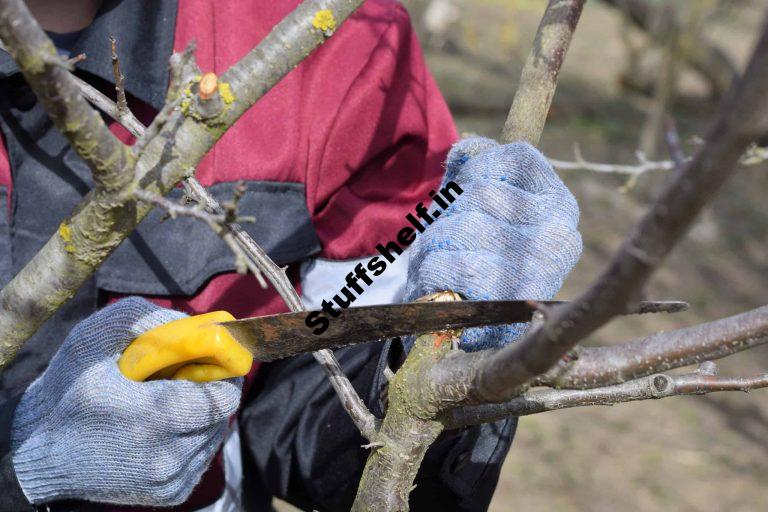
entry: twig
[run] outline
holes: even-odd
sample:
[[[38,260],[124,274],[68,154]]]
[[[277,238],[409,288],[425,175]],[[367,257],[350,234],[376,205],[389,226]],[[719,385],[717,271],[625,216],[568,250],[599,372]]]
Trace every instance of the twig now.
[[[229,214],[224,213],[218,214],[211,213],[199,207],[192,207],[179,204],[162,196],[156,195],[143,190],[138,190],[133,193],[140,200],[148,203],[167,211],[171,218],[182,216],[191,217],[204,222],[209,225],[214,225],[224,227],[231,222],[243,223],[256,221],[253,217],[242,217],[238,216],[233,220],[228,220]]]
[[[583,158],[579,146],[574,145],[574,160],[570,161],[548,158],[551,165],[557,170],[565,171],[580,170],[602,173],[617,174],[636,176],[649,172],[673,170],[676,166],[675,162],[671,160],[652,161],[647,159],[644,153],[638,150],[636,154],[638,165],[626,164],[601,163],[588,161]],[[759,147],[754,145],[747,149],[739,160],[739,165],[746,167],[758,165],[768,161],[768,147]],[[683,162],[687,164],[692,158],[685,156]]]
[[[81,53],[79,54],[74,56],[66,60],[67,65],[71,66],[75,66],[77,63],[81,62],[87,58],[86,54],[85,53]]]
[[[155,195],[138,189],[134,194],[140,200],[165,210],[172,219],[181,216],[191,217],[206,223],[214,233],[220,237],[235,256],[235,269],[240,274],[245,274],[250,270],[259,281],[265,289],[266,283],[258,269],[249,258],[227,228],[227,224],[231,222],[253,222],[253,217],[229,219],[227,214],[214,214],[204,210],[199,205],[191,207],[176,203],[162,196]]]
[[[685,165],[686,157],[682,149],[676,122],[671,116],[667,116],[665,120],[665,128],[664,132],[666,144],[675,167],[680,169]]]
[[[256,267],[250,261],[240,246],[234,239],[231,233],[226,229],[227,217],[223,215],[213,214],[204,210],[199,206],[187,206],[176,203],[164,197],[141,190],[137,190],[133,193],[139,200],[165,210],[172,219],[180,216],[184,216],[196,219],[206,223],[214,233],[218,235],[232,252],[235,257],[235,269],[240,274],[245,274],[253,268],[253,273],[266,288],[266,283]],[[252,218],[241,220],[241,222],[252,221]]]
[[[135,153],[139,154],[143,151],[147,144],[155,138],[166,124],[169,118],[176,110],[180,105],[182,100],[178,97],[172,100],[168,100],[154,118],[149,126],[145,128],[143,124],[139,123],[141,129],[134,135],[138,138],[132,148]],[[115,119],[119,122],[121,120]]]
[[[739,159],[751,143],[768,130],[768,95],[764,94],[768,87],[768,17],[762,33],[743,78],[720,106],[718,118],[706,138],[706,142],[681,172],[675,174],[644,217],[636,226],[608,267],[586,292],[569,304],[553,307],[545,322],[520,341],[490,354],[462,354],[460,358],[447,358],[433,369],[433,377],[446,394],[446,404],[501,403],[513,397],[528,381],[545,372],[582,339],[607,322],[637,298],[641,289],[655,269],[683,236],[699,212],[734,170]],[[450,370],[442,371],[438,368],[449,360],[454,373],[456,364],[469,366],[461,374],[465,381],[457,384]]]
[[[522,416],[576,407],[593,406],[607,406],[640,400],[657,399],[696,394],[697,395],[725,391],[740,391],[745,392],[768,387],[768,374],[751,377],[721,377],[698,371],[682,375],[656,374],[615,385],[583,390],[563,390],[543,389],[531,390],[503,404],[491,404],[465,407],[452,410],[446,413],[446,428],[459,428],[477,424],[496,421],[512,416]]]
[[[116,106],[119,116],[122,116],[129,112],[125,92],[125,88],[124,84],[125,78],[121,71],[116,49],[117,42],[113,35],[109,36],[111,47],[111,59],[115,84],[116,96]]]
[[[576,347],[576,357],[558,363],[544,374],[534,379],[533,384],[565,388],[576,388],[581,389],[614,384],[668,370],[723,357],[768,343],[768,305],[730,317],[677,330],[655,334],[619,345],[600,347]]]
[[[550,0],[538,28],[533,45],[522,72],[520,82],[501,136],[501,142],[526,141],[537,147],[556,88],[558,75],[583,8],[585,0]]]
[[[95,106],[107,114],[108,116],[117,121],[122,125],[133,135],[137,137],[141,136],[145,129],[143,124],[138,120],[130,110],[121,115],[118,111],[115,102],[102,93],[97,89],[78,77],[71,74],[73,80],[83,97]]]
[[[574,161],[567,161],[548,158],[549,161],[553,167],[558,170],[583,170],[601,173],[607,173],[622,174],[636,176],[652,171],[667,171],[672,170],[675,166],[674,162],[670,161],[651,161],[646,158],[644,153],[637,151],[636,156],[639,162],[637,165],[623,164],[600,163],[587,161],[582,156],[578,145],[574,145]]]
[[[338,361],[332,351],[323,349],[312,353],[315,360],[322,366],[329,378],[344,407],[363,436],[371,442],[375,439],[378,423],[376,419],[367,408],[344,374]],[[298,294],[288,278],[284,270],[275,264],[261,247],[237,224],[227,224],[228,228],[243,250],[267,278],[287,305],[291,311],[297,312],[306,310]],[[213,212],[224,213],[222,208],[196,179],[190,178],[186,180],[185,186],[190,195]]]

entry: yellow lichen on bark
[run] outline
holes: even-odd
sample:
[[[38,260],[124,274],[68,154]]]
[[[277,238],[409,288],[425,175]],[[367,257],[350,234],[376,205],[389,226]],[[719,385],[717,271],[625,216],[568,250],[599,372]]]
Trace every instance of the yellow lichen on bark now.
[[[59,234],[62,239],[63,240],[68,243],[71,242],[71,230],[69,226],[64,222],[63,221],[60,225],[59,230]]]
[[[59,227],[58,233],[60,237],[64,243],[64,249],[70,253],[74,252],[74,247],[71,242],[72,240],[72,235],[70,226],[66,222],[62,222]]]
[[[313,27],[320,30],[324,32],[333,32],[336,28],[337,24],[332,11],[329,8],[324,10],[320,10],[316,12],[312,22]]]
[[[225,104],[229,105],[229,104],[233,103],[236,99],[229,83],[224,82],[220,82],[218,86],[218,90],[221,97]]]

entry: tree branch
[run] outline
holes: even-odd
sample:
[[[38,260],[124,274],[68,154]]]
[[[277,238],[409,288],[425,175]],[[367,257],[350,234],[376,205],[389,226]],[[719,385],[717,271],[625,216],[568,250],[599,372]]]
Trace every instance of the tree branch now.
[[[768,18],[744,76],[720,106],[718,118],[708,135],[704,144],[689,163],[675,174],[642,220],[638,223],[609,266],[587,291],[571,303],[551,308],[544,323],[530,332],[523,340],[490,354],[464,354],[462,360],[452,362],[469,365],[471,369],[462,371],[468,380],[457,386],[449,372],[435,368],[435,376],[446,390],[450,385],[464,395],[447,397],[447,403],[499,403],[508,400],[529,381],[555,364],[579,341],[607,322],[634,301],[652,273],[687,230],[696,216],[717,190],[733,172],[740,157],[751,143],[768,130],[768,46]]]
[[[526,141],[537,147],[557,84],[558,75],[583,8],[585,0],[550,0],[537,31],[533,46],[524,66],[518,87],[500,139],[503,142]]]
[[[601,163],[588,161],[584,159],[578,145],[574,145],[574,161],[568,161],[548,158],[548,160],[555,170],[582,170],[600,173],[619,174],[634,176],[638,176],[647,172],[660,171],[669,171],[675,169],[675,164],[672,160],[652,161],[648,160],[643,152],[637,150],[636,155],[639,164],[623,164]]]
[[[325,349],[313,352],[313,357],[324,369],[343,406],[364,437],[370,441],[374,440],[378,425],[376,418],[369,411],[349,381],[332,351]],[[284,301],[292,311],[297,312],[306,310],[299,296],[282,268],[276,265],[261,247],[237,223],[228,223],[227,228],[237,241],[239,246],[249,257],[260,271],[264,273]],[[213,212],[220,212],[221,208],[200,183],[193,179],[187,179],[186,186],[190,195]]]
[[[145,128],[142,124],[129,109],[124,114],[120,114],[115,103],[97,89],[75,75],[70,75],[81,93],[89,102],[104,112],[110,117],[122,124],[132,135],[139,137]]]
[[[117,190],[130,181],[130,174],[126,171],[134,165],[131,151],[112,135],[98,113],[81,97],[64,61],[59,57],[54,46],[21,0],[4,0],[0,5],[0,36],[7,50],[17,63],[27,82],[34,91],[54,124],[68,140],[77,153],[91,168],[97,187],[107,190]]]
[[[503,404],[490,404],[454,409],[446,413],[445,426],[450,429],[460,428],[472,425],[496,421],[513,416],[522,416],[569,408],[600,405],[607,406],[633,401],[726,391],[749,391],[768,387],[768,374],[751,377],[722,377],[697,372],[683,375],[656,374],[610,386],[580,390],[563,390],[543,389],[531,390]]]
[[[753,310],[723,319],[673,331],[659,333],[616,346],[598,347],[577,347],[573,356],[561,361],[544,374],[534,379],[533,384],[565,388],[576,388],[581,389],[614,384],[668,370],[723,357],[768,343],[768,305]]]
[[[44,247],[0,293],[0,369],[10,362],[22,345],[52,313],[68,300],[95,269],[95,262],[101,262],[135,225],[131,208],[115,195],[132,180],[135,159],[131,151],[111,134],[98,113],[85,102],[67,69],[68,65],[59,58],[53,45],[20,0],[6,0],[0,4],[0,37],[53,122],[92,170],[96,187],[72,217],[61,224],[60,228]]]
[[[359,484],[352,512],[387,511],[408,511],[408,497],[413,488],[413,483],[427,450],[445,428],[437,417],[430,384],[425,378],[428,374],[424,372],[433,362],[451,350],[451,333],[437,333],[419,336],[401,368],[390,378],[388,386],[388,409],[374,442],[373,450],[369,456]]]
[[[234,220],[229,220],[232,215],[230,212],[225,212],[223,208],[220,213],[212,213],[203,209],[198,206],[188,206],[174,202],[162,196],[154,195],[142,190],[135,190],[134,195],[140,200],[165,210],[171,218],[175,218],[179,216],[195,218],[211,226],[217,226],[224,228],[227,224],[232,223],[254,222],[256,220],[252,217],[246,217],[234,216]]]
[[[119,59],[117,55],[117,43],[115,38],[110,35],[111,55],[111,60],[113,68],[113,73],[115,82],[116,98],[116,106],[118,114],[122,117],[130,112],[127,103],[125,91],[125,77],[122,73],[120,68]]]

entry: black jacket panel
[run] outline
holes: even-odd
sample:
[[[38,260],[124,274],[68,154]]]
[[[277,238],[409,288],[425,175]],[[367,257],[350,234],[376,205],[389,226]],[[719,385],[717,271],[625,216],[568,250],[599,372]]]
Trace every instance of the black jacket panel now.
[[[369,451],[360,447],[367,442],[359,433],[341,404],[323,370],[308,354],[263,365],[255,388],[249,393],[240,418],[240,432],[244,457],[244,492],[247,509],[260,512],[269,510],[269,495],[277,496],[305,510],[334,511],[349,511]],[[470,428],[458,433],[446,433],[429,449],[416,480],[416,487],[411,496],[411,510],[471,511],[475,512],[487,509],[494,491],[504,459],[510,447],[518,419],[513,419]],[[345,372],[376,417],[383,417],[384,363],[395,369],[400,358],[399,342],[388,343],[374,342],[338,350],[336,354]]]

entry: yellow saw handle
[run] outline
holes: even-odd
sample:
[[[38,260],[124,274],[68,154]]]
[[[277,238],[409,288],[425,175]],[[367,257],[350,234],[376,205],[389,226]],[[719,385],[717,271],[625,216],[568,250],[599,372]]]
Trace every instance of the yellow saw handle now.
[[[117,365],[124,376],[132,380],[139,381],[158,379],[183,379],[198,382],[205,382],[243,376],[248,373],[252,365],[253,358],[250,352],[233,338],[226,328],[217,323],[235,320],[232,315],[224,311],[217,311],[172,321],[145,332],[132,341],[120,357]]]

